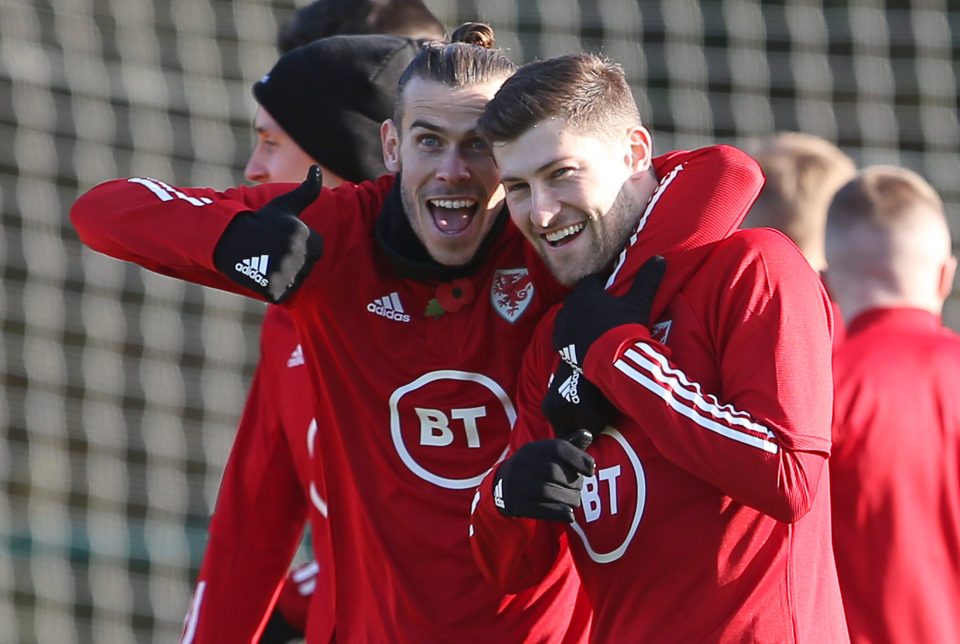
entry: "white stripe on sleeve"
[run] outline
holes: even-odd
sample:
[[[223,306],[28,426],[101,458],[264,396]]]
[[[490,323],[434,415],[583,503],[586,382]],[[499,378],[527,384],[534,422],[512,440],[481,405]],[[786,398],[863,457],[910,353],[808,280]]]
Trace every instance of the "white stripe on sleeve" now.
[[[775,434],[765,426],[755,421],[745,412],[737,410],[730,405],[722,405],[713,395],[703,394],[699,384],[691,382],[684,373],[670,366],[664,356],[645,343],[636,342],[633,349],[628,350],[613,365],[629,378],[661,398],[670,408],[693,421],[703,428],[744,444],[774,454],[778,453],[779,449]]]

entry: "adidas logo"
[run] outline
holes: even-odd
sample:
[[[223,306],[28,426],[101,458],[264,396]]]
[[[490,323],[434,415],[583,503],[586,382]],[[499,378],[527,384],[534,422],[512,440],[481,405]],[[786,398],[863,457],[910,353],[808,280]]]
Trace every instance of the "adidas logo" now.
[[[262,255],[249,258],[236,263],[235,268],[238,272],[249,277],[262,287],[268,286],[269,282],[266,277],[269,258],[267,254]]]
[[[299,343],[291,354],[286,363],[288,368],[291,368],[305,364],[304,357],[302,347]]]
[[[388,295],[377,299],[367,305],[367,311],[395,321],[404,322],[410,322],[410,315],[406,314],[400,302],[399,297],[397,292],[393,292]]]
[[[494,502],[497,508],[505,509],[505,504],[503,500],[503,485],[502,480],[498,480],[493,490],[494,496]]]
[[[576,351],[576,347],[573,343],[559,350],[559,354],[562,360],[572,367],[577,373],[582,373],[582,369],[578,363],[578,359]]]
[[[573,404],[579,404],[581,400],[578,393],[578,385],[580,374],[575,370],[560,386],[558,390],[560,394],[564,399]]]

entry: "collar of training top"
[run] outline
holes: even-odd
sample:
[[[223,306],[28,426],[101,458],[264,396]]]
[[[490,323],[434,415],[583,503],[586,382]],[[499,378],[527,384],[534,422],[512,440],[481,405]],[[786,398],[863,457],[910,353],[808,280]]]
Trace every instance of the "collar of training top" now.
[[[505,206],[501,210],[492,227],[473,258],[466,265],[456,266],[448,266],[441,264],[433,259],[413,230],[403,207],[400,191],[400,178],[399,174],[385,202],[375,227],[374,234],[379,247],[383,250],[394,269],[400,277],[424,281],[446,281],[466,277],[474,273],[483,261],[493,243],[498,239],[509,219],[509,215]]]

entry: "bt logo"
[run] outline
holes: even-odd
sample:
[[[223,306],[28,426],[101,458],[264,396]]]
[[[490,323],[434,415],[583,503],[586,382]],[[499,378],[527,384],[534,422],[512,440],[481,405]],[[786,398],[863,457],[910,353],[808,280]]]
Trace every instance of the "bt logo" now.
[[[440,487],[451,489],[472,489],[478,485],[487,471],[505,457],[508,441],[517,415],[511,399],[497,382],[483,374],[454,370],[440,370],[430,372],[395,390],[389,399],[391,439],[397,454],[403,464],[415,475]]]

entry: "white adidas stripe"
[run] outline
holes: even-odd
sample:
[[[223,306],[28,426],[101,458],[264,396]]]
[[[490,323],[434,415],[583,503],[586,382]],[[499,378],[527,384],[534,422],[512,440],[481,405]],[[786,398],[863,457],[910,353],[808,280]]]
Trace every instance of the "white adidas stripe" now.
[[[607,281],[605,285],[605,289],[609,289],[615,281],[620,270],[625,263],[628,251],[636,242],[639,234],[644,228],[649,217],[653,211],[661,196],[676,177],[684,168],[682,164],[675,167],[664,177],[651,197],[627,244],[621,252],[618,258],[617,263]]]
[[[176,189],[162,181],[153,178],[129,178],[127,182],[142,185],[150,190],[156,197],[162,201],[169,201],[175,198],[183,200],[195,206],[201,207],[213,203],[213,200],[207,197],[192,197]]]
[[[756,422],[745,412],[737,410],[730,405],[722,405],[713,395],[704,395],[698,384],[690,381],[684,373],[671,367],[664,357],[647,344],[639,342],[614,363],[615,367],[625,375],[662,399],[668,406],[702,427],[725,437],[773,454],[778,453],[779,449],[775,434],[765,426]]]

